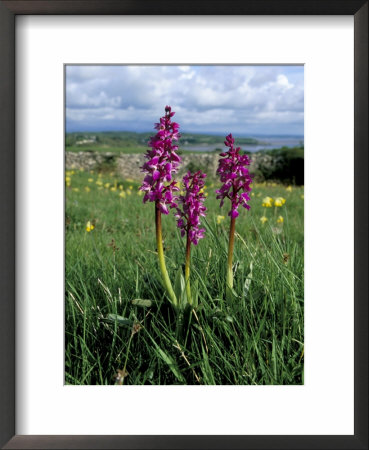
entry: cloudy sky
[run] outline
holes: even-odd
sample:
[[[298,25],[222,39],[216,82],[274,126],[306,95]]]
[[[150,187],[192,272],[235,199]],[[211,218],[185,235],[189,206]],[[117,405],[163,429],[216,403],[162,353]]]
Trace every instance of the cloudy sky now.
[[[240,136],[275,135],[304,135],[304,73],[303,66],[66,66],[66,131],[152,131],[154,123],[163,115],[165,105],[170,105],[176,113],[175,119],[179,124],[182,132],[225,134],[231,132]]]

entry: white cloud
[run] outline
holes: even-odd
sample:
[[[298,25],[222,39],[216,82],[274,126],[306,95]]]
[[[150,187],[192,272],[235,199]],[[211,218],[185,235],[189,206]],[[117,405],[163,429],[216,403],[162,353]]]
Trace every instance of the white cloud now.
[[[293,87],[293,85],[289,83],[288,79],[285,75],[281,74],[280,73],[277,77],[277,84],[288,89],[294,88]]]
[[[232,128],[236,131],[241,129],[248,133],[246,129],[250,125],[251,134],[260,131],[268,135],[268,129],[275,129],[276,124],[281,124],[281,133],[303,133],[304,92],[303,87],[303,67],[275,66],[68,66],[66,83],[67,129],[118,129],[151,130],[155,121],[162,115],[166,104],[170,104],[177,113],[176,118],[187,131],[214,131]]]

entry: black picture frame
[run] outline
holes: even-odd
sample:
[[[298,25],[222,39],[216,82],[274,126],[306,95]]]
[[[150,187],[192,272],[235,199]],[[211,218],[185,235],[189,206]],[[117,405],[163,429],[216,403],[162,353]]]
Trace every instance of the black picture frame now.
[[[0,248],[1,252],[0,265],[0,445],[6,449],[92,449],[96,448],[123,449],[268,449],[368,449],[368,0],[230,0],[222,3],[218,0],[192,0],[178,3],[167,0],[82,0],[0,1]],[[130,435],[108,436],[15,436],[15,374],[15,295],[16,291],[15,264],[16,235],[15,198],[15,39],[15,16],[21,14],[84,14],[88,15],[119,14],[144,14],[165,15],[169,14],[242,15],[354,15],[354,82],[354,117],[355,121],[354,140],[355,189],[354,290],[355,347],[354,380],[354,435],[344,436],[303,436],[299,435],[281,436],[134,436]]]

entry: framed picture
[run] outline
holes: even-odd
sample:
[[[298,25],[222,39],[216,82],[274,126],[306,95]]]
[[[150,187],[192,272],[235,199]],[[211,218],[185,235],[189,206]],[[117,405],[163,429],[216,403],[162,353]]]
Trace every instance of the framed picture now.
[[[265,2],[226,5],[130,5],[125,2],[4,1],[0,3],[1,101],[1,252],[1,371],[0,444],[5,448],[367,448],[367,320],[368,66],[368,2],[277,3]],[[236,166],[228,173],[230,157]],[[141,180],[140,166],[147,177]]]

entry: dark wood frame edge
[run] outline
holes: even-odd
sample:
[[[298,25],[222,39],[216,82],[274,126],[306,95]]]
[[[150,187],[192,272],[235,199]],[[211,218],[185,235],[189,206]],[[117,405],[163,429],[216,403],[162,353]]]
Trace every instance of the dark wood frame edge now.
[[[178,4],[168,0],[147,3],[143,0],[71,0],[16,1],[0,1],[0,217],[0,297],[0,445],[7,449],[72,449],[93,448],[130,449],[255,449],[368,449],[368,227],[368,24],[368,1],[360,0],[273,0],[257,0],[220,2],[207,0],[200,3],[196,0]],[[19,14],[246,14],[354,14],[355,31],[355,194],[355,258],[355,434],[350,436],[123,436],[15,436],[15,292],[16,288],[15,275],[15,137],[15,17]]]

